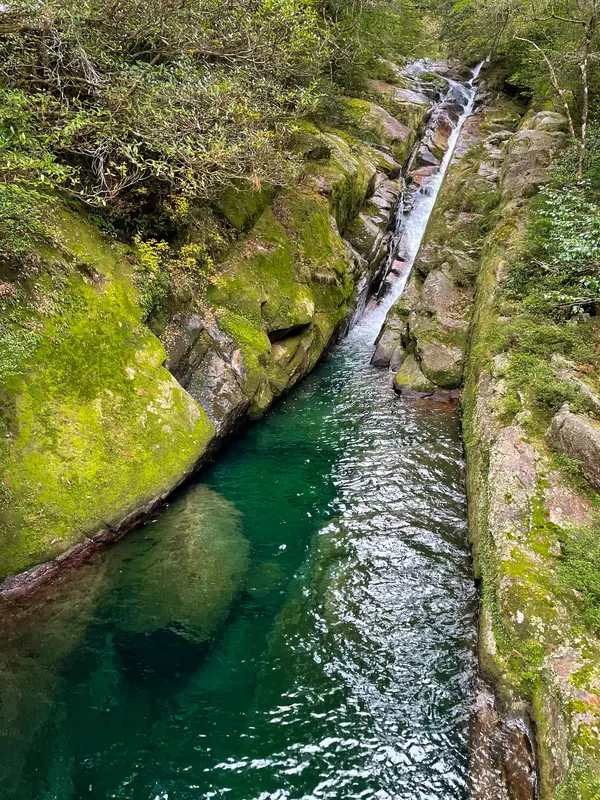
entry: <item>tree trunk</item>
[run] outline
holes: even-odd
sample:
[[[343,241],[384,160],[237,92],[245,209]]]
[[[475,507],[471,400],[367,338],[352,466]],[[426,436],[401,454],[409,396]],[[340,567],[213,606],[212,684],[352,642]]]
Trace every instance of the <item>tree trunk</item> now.
[[[551,82],[553,87],[561,99],[566,116],[568,121],[570,137],[574,140],[577,138],[576,135],[573,120],[566,96],[559,83],[556,72],[549,58],[541,47],[531,40],[523,37],[515,36],[516,40],[525,42],[531,45],[540,53],[548,67],[550,74]]]
[[[582,179],[584,172],[585,159],[587,142],[588,122],[589,114],[589,88],[588,73],[589,55],[592,42],[597,26],[597,14],[596,3],[594,3],[592,15],[586,29],[582,61],[580,66],[582,75],[583,97],[580,150],[578,169],[578,179]]]

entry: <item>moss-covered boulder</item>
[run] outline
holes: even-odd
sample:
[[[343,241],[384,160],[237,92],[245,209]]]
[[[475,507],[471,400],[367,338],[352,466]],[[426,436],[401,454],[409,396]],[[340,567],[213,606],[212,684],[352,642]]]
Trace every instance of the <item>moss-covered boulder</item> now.
[[[423,374],[418,361],[414,354],[410,354],[404,361],[401,368],[394,378],[394,389],[401,394],[413,393],[420,394],[433,394],[436,390],[436,385]]]
[[[275,193],[275,187],[269,186],[258,189],[249,182],[239,182],[227,187],[214,203],[216,208],[233,228],[241,232],[250,228],[269,204]]]
[[[350,131],[365,141],[387,146],[396,161],[402,165],[406,162],[411,147],[416,137],[416,130],[410,127],[392,115],[383,107],[369,101],[352,98],[348,98],[346,102],[346,110],[347,124]]]
[[[416,132],[420,131],[432,107],[432,100],[424,94],[416,90],[394,85],[380,80],[372,80],[367,83],[370,90],[383,106],[397,119],[407,126],[411,130]],[[446,89],[446,82],[442,81]]]
[[[436,341],[422,341],[418,341],[417,349],[421,371],[432,383],[441,388],[449,390],[459,388],[462,382],[462,372],[464,356],[464,350],[452,344]]]
[[[198,462],[214,432],[205,413],[164,367],[165,351],[156,337],[143,325],[132,277],[132,260],[127,249],[104,236],[81,215],[66,209],[57,201],[39,200],[43,209],[43,242],[32,243],[42,255],[26,278],[20,281],[13,296],[1,299],[0,396],[0,576],[16,573],[54,556],[106,528],[116,528],[169,493]]]
[[[311,184],[318,192],[329,200],[331,210],[340,231],[344,232],[349,223],[356,215],[375,186],[375,177],[377,173],[377,167],[374,161],[379,162],[382,158],[377,154],[372,158],[372,148],[366,149],[356,140],[351,137],[345,137],[336,132],[331,131],[322,135],[321,141],[326,141],[329,146],[329,157],[316,161],[309,161],[305,167],[305,173]]]
[[[219,326],[235,343],[243,359],[239,375],[241,389],[250,402],[250,414],[260,415],[275,396],[293,384],[302,372],[288,351],[301,337],[311,351],[306,360],[305,369],[316,361],[329,341],[320,334],[324,326],[331,334],[346,317],[354,286],[351,269],[342,240],[330,222],[330,203],[323,197],[309,192],[289,191],[281,194],[271,208],[264,212],[249,237],[232,252],[217,282],[209,289],[208,298]]]

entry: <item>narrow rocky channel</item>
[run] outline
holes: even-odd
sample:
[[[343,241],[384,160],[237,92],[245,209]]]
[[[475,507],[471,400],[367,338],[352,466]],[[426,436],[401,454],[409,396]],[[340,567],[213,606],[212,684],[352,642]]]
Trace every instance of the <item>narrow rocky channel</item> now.
[[[369,308],[347,338],[297,390],[236,442],[161,514],[84,568],[86,578],[53,586],[53,600],[6,617],[0,671],[13,702],[4,705],[0,727],[2,796],[8,800],[30,798],[236,798],[248,800],[295,798],[460,799],[468,794],[469,735],[475,690],[477,601],[468,543],[463,451],[458,414],[453,404],[409,402],[392,393],[390,373],[370,365],[376,337],[407,276],[462,124],[472,107],[474,88],[462,93],[463,110],[438,173],[430,173],[397,233],[405,261],[389,260],[397,279],[382,303]]]

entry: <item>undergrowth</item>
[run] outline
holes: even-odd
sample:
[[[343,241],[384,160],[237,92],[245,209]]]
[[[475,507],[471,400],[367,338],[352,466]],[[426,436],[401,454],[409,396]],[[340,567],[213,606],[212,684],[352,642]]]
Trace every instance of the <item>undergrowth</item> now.
[[[584,382],[596,389],[598,380],[597,359],[598,312],[600,301],[600,206],[597,202],[600,192],[597,163],[600,156],[597,134],[591,139],[597,146],[589,151],[587,173],[583,180],[578,180],[575,171],[576,162],[571,148],[561,155],[553,168],[550,182],[533,202],[532,213],[520,258],[512,267],[505,286],[504,317],[495,334],[494,351],[510,354],[505,374],[508,391],[504,400],[503,419],[507,423],[524,404],[533,412],[533,425],[539,433],[564,403],[568,403],[572,411],[595,414],[595,407],[576,381]],[[571,374],[571,380],[564,376],[565,365],[557,356],[568,361],[566,368]]]

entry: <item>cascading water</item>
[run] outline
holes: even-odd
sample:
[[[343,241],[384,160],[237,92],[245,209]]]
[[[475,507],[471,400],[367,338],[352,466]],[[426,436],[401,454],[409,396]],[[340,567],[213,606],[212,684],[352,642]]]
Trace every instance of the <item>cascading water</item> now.
[[[240,438],[159,516],[104,553],[101,565],[90,565],[76,585],[58,586],[54,600],[21,616],[5,615],[0,670],[3,688],[0,710],[0,778],[4,800],[107,800],[192,800],[227,797],[237,800],[368,800],[458,800],[467,794],[468,742],[476,667],[476,598],[466,537],[466,505],[459,423],[454,413],[399,400],[390,389],[389,374],[369,366],[373,342],[388,308],[402,288],[401,281],[294,394]],[[458,136],[457,127],[438,175],[402,221],[412,264]]]
[[[465,122],[472,114],[476,98],[476,84],[483,66],[487,62],[483,61],[474,68],[472,77],[467,85],[448,79],[449,89],[445,98],[458,103],[464,108],[448,140],[447,149],[438,171],[424,187],[412,195],[410,204],[402,198],[395,222],[395,230],[386,267],[386,275],[390,271],[400,243],[405,242],[403,255],[404,265],[400,281],[396,281],[383,306],[387,311],[403,291],[418,253],[427,225],[449,166],[453,158],[458,141]],[[426,71],[426,62],[418,61],[413,66],[412,74],[416,77],[421,73]]]

